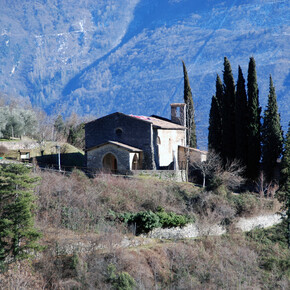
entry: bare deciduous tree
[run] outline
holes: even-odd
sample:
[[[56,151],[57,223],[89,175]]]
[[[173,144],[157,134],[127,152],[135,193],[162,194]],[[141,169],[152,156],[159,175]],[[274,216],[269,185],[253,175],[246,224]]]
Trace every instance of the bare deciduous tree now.
[[[210,177],[213,173],[213,172],[217,170],[220,165],[221,161],[221,160],[218,154],[217,154],[213,151],[209,151],[206,160],[202,159],[200,154],[196,153],[191,154],[189,158],[191,168],[196,170],[200,170],[201,173],[203,177],[203,187],[205,187],[206,181],[206,179]]]
[[[232,161],[227,163],[224,168],[222,164],[222,160],[218,154],[213,151],[209,151],[205,160],[202,159],[200,154],[192,154],[190,157],[190,164],[192,169],[199,170],[203,177],[203,187],[205,187],[207,179],[213,179],[217,180],[220,184],[224,184],[227,188],[232,189],[236,188],[242,184],[244,180],[242,176],[244,169],[236,159]]]
[[[238,160],[234,160],[232,161],[227,163],[224,170],[220,165],[219,167],[216,173],[216,174],[220,179],[225,186],[230,189],[234,189],[240,186],[244,181],[244,177],[243,179],[242,175],[244,171],[244,166],[243,168]]]
[[[279,185],[275,182],[272,181],[268,182],[267,182],[263,171],[261,171],[258,179],[256,182],[256,191],[259,193],[260,197],[274,198],[276,192],[279,188]]]

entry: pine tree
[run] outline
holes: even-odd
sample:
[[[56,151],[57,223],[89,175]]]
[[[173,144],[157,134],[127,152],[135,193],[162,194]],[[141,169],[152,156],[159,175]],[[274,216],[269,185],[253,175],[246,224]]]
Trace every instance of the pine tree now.
[[[186,111],[187,109],[186,116],[186,127],[188,128],[187,133],[187,144],[191,147],[196,148],[197,147],[196,128],[194,117],[194,106],[191,89],[187,72],[186,67],[184,61],[182,61],[183,66],[184,80],[184,101],[186,105]]]
[[[235,84],[230,63],[228,59],[225,56],[224,61],[224,69],[223,73],[224,89],[223,107],[222,126],[222,142],[223,150],[222,155],[224,163],[235,158],[235,149],[236,145],[235,132]]]
[[[236,96],[236,110],[235,108],[236,113],[235,117],[236,143],[236,158],[241,161],[242,164],[245,165],[247,161],[248,144],[247,143],[247,96],[245,86],[245,79],[244,79],[241,67],[239,65],[238,72],[238,76]]]
[[[284,152],[282,160],[281,181],[281,186],[283,194],[282,195],[282,199],[280,196],[280,200],[284,202],[284,208],[286,211],[286,232],[288,243],[288,247],[290,250],[290,121],[288,125],[288,130],[285,141]]]
[[[270,82],[268,100],[268,104],[266,109],[264,113],[263,123],[261,131],[262,135],[262,156],[263,168],[265,172],[267,180],[269,181],[275,178],[274,173],[277,163],[277,159],[281,156],[283,148],[283,134],[280,122],[280,115],[278,114],[278,110],[277,99],[271,75],[270,76]]]
[[[67,141],[69,143],[78,148],[83,149],[85,148],[85,125],[86,124],[82,123],[76,126],[71,126],[69,130]]]
[[[255,180],[258,176],[260,167],[261,147],[261,137],[260,133],[261,129],[261,108],[259,105],[259,93],[257,81],[256,67],[255,60],[251,56],[248,69],[247,90],[248,88],[248,125],[247,129],[248,135],[248,148],[249,148],[246,167],[246,173],[248,178]]]
[[[54,123],[54,128],[57,133],[64,134],[66,129],[65,126],[65,125],[62,115],[58,115]]]
[[[26,166],[13,164],[5,167],[0,167],[0,266],[3,270],[6,264],[7,263],[26,258],[29,256],[29,250],[35,250],[40,248],[35,241],[40,237],[40,233],[34,228],[33,210],[34,206],[34,198],[30,190],[37,179],[28,176],[29,170]]]
[[[220,75],[217,75],[216,82],[216,95],[212,97],[212,99],[209,120],[209,127],[208,142],[208,146],[209,150],[213,150],[214,151],[218,154],[222,154],[222,113],[223,91],[223,87],[222,82],[219,76]]]

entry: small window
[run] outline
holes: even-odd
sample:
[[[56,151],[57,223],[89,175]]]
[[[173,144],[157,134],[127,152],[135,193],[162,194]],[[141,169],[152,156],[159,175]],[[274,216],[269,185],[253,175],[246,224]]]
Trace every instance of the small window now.
[[[121,137],[123,133],[123,130],[121,128],[117,128],[115,131],[115,132],[117,136],[117,137]]]
[[[159,136],[157,136],[157,144],[160,145],[161,144],[161,140]]]

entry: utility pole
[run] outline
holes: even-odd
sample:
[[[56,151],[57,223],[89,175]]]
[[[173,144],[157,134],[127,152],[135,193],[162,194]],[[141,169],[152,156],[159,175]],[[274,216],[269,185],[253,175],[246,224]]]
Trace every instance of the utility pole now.
[[[56,148],[58,156],[58,165],[59,171],[61,171],[61,167],[60,154],[60,145],[56,145]]]

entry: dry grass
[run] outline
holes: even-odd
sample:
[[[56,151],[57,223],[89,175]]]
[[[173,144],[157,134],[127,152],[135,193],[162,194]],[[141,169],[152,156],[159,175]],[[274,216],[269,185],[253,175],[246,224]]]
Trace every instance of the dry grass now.
[[[103,175],[90,180],[77,170],[68,177],[58,173],[38,172],[42,179],[34,191],[38,197],[37,224],[45,234],[41,242],[48,248],[33,261],[32,266],[27,262],[10,269],[5,275],[0,276],[0,289],[113,289],[108,281],[108,265],[115,265],[117,273],[127,272],[136,281],[137,289],[248,289],[288,289],[290,278],[275,266],[271,271],[263,268],[264,258],[272,260],[272,256],[282,261],[290,259],[289,253],[275,245],[264,247],[259,243],[250,241],[242,234],[236,234],[230,237],[207,237],[202,239],[171,242],[154,242],[147,245],[122,248],[118,247],[128,232],[123,226],[110,219],[110,211],[119,212],[136,212],[144,210],[156,210],[159,205],[166,210],[178,213],[194,213],[207,223],[233,219],[238,215],[251,215],[254,211],[273,210],[275,204],[274,200],[259,199],[249,195],[221,196],[205,192],[188,184],[179,184],[147,179],[126,179]]]
[[[93,179],[89,179],[81,173],[76,171],[68,177],[58,173],[38,172],[42,179],[39,185],[36,187],[35,192],[38,197],[38,207],[37,216],[38,224],[44,227],[50,226],[85,231],[97,230],[99,225],[108,222],[110,211],[117,212],[136,212],[144,210],[149,210],[156,211],[159,206],[163,207],[167,211],[173,211],[177,213],[183,213],[187,211],[187,208],[181,197],[170,184],[166,186],[161,182],[144,180],[119,178],[108,175],[102,175]]]
[[[20,289],[24,290],[37,289],[44,289],[46,283],[44,277],[38,272],[34,272],[30,264],[31,263],[25,262],[15,263],[9,267],[8,271],[3,274],[0,273],[0,289]]]
[[[256,243],[245,239],[244,235],[240,234],[230,237],[215,237],[196,240],[190,240],[157,244],[132,248],[92,251],[88,253],[78,254],[77,263],[72,267],[72,256],[45,257],[42,262],[45,268],[36,265],[39,272],[43,273],[46,283],[58,288],[62,285],[78,283],[80,288],[91,289],[110,289],[108,282],[108,266],[114,264],[118,273],[127,272],[136,281],[137,289],[255,289],[288,289],[290,281],[290,276],[278,269],[270,271],[263,268],[263,260],[267,254],[270,258],[274,256],[286,260],[290,258],[289,252],[282,251],[278,246],[273,246],[271,251],[265,252],[266,248],[261,247]]]
[[[199,220],[203,219],[208,222],[218,223],[222,222],[231,223],[235,221],[236,217],[242,216],[247,217],[267,212],[276,212],[280,205],[275,199],[263,199],[250,194],[241,194],[237,195],[231,194],[224,196],[205,191],[190,184],[180,184],[172,182],[164,182],[153,179],[131,179],[103,174],[92,179],[87,178],[84,174],[75,170],[69,177],[58,173],[42,172],[36,173],[41,177],[41,181],[35,190],[38,199],[37,222],[40,227],[45,228],[50,227],[73,230],[81,232],[102,232],[110,228],[118,228],[120,232],[125,232],[126,228],[118,226],[114,219],[114,213],[137,212],[150,210],[155,211],[161,206],[165,211],[183,214],[196,215]]]

